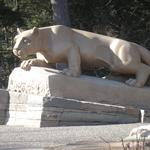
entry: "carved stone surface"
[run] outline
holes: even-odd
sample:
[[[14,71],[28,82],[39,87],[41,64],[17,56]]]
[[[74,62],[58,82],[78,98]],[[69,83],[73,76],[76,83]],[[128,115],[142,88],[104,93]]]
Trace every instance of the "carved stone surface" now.
[[[8,89],[12,92],[16,92],[20,93],[37,95],[46,96],[62,97],[64,98],[75,99],[85,101],[96,102],[116,105],[137,107],[143,109],[150,109],[150,96],[149,91],[150,93],[150,88],[147,87],[143,88],[137,88],[128,86],[125,84],[120,82],[107,80],[102,79],[93,77],[86,76],[82,76],[79,78],[75,78],[66,76],[55,70],[51,69],[42,68],[36,67],[31,67],[33,68],[29,71],[25,71],[19,68],[15,69],[10,76],[9,81]]]
[[[49,81],[49,76],[54,74],[52,73],[47,72],[43,69],[39,68],[34,68],[33,70],[35,71],[25,71],[19,68],[16,68],[11,74],[9,78],[8,88],[10,92],[11,91],[16,92],[21,94],[33,94],[37,95],[50,96]]]

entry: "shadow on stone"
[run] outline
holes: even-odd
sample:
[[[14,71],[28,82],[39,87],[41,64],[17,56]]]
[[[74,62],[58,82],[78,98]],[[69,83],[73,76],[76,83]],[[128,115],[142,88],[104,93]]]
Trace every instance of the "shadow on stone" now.
[[[119,106],[105,104],[97,103],[90,102],[71,99],[67,99],[55,97],[50,97],[52,98],[44,98],[43,105],[43,109],[41,117],[41,127],[56,126],[64,126],[85,125],[90,125],[111,124],[130,123],[139,122],[140,120],[140,113],[141,112],[136,109],[132,108],[127,108]]]

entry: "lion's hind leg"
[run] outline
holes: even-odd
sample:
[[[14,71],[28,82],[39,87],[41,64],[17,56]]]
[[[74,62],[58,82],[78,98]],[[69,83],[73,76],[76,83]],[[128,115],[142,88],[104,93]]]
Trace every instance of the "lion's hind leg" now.
[[[136,72],[136,79],[130,79],[126,81],[126,85],[127,84],[131,86],[139,87],[143,87],[148,79],[148,78],[150,74],[150,67],[149,66],[142,63],[140,64],[136,64],[134,69],[138,70]]]
[[[141,62],[141,55],[137,49],[134,44],[130,43],[124,43],[120,48],[118,52],[118,57],[120,58],[121,62],[119,69],[122,72],[120,73],[129,74],[134,74],[136,75],[136,79],[130,79],[126,81],[126,85],[127,84],[131,86],[139,87],[143,87],[145,84],[150,74],[150,66],[147,65]]]

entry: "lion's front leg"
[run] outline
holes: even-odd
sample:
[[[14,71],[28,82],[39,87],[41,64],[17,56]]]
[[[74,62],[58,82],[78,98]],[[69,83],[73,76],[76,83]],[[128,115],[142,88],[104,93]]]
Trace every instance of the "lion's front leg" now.
[[[81,66],[80,68],[81,62],[80,53],[79,48],[75,45],[69,50],[68,51],[68,69],[64,69],[63,72],[65,75],[76,77],[80,76],[81,72],[81,68],[80,70]]]
[[[49,67],[50,65],[43,60],[38,59],[34,58],[35,59],[24,60],[21,64],[21,68],[25,70],[26,70],[26,71],[31,69],[31,66],[35,66],[44,67]]]

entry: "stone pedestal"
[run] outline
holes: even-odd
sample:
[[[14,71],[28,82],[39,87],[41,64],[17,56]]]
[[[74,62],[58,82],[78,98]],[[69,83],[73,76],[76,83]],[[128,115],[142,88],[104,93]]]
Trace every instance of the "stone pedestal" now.
[[[8,118],[9,117],[7,113],[8,113],[9,103],[9,94],[7,90],[1,89],[0,90],[0,125],[2,125],[6,123]]]
[[[140,122],[140,108],[146,109],[150,109],[150,94],[149,96],[150,88],[136,88],[130,87],[122,83],[116,81],[112,81],[86,76],[81,76],[80,78],[76,78],[70,77],[63,75],[59,71],[51,69],[36,67],[32,67],[30,71],[25,71],[19,68],[15,68],[11,74],[9,79],[8,90],[9,88],[10,98],[9,113],[10,117],[7,125],[18,125],[42,127],[47,126],[74,125],[87,125],[94,124],[117,123],[123,123]],[[136,109],[132,107],[138,107]]]
[[[116,105],[129,106],[145,109],[149,110],[150,108],[150,87],[138,88],[131,87],[125,84],[120,82],[107,80],[93,77],[85,76],[81,76],[80,78],[76,78],[70,77],[63,75],[59,71],[51,69],[36,67],[31,67],[33,68],[29,71],[25,71],[19,68],[14,69],[14,70],[10,76],[9,81],[8,87],[9,91],[28,95],[30,94],[42,96],[49,96],[60,97],[85,101],[104,103]]]
[[[124,107],[105,104],[89,102],[82,101],[57,97],[46,97],[34,95],[26,95],[28,94],[20,95],[15,92],[10,92],[11,101],[10,105],[9,110],[10,117],[8,122],[7,125],[19,125],[33,127],[39,127],[58,126],[79,125],[93,125],[100,124],[129,123],[138,122],[140,121],[139,114],[140,114],[139,110],[138,110],[131,108],[126,108]]]

